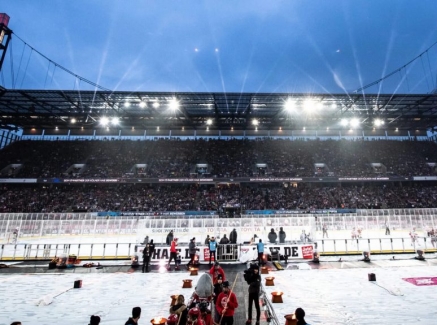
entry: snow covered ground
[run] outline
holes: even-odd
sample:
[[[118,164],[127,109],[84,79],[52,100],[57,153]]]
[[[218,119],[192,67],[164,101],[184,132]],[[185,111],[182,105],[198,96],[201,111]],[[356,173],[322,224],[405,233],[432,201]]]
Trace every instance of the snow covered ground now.
[[[318,270],[305,262],[291,263],[285,271],[273,271],[261,277],[274,276],[275,286],[264,287],[269,299],[271,292],[279,290],[284,292],[283,303],[274,305],[280,324],[285,322],[283,316],[291,313],[298,307],[303,307],[307,314],[306,320],[311,324],[337,325],[342,324],[354,325],[367,324],[434,324],[437,317],[437,286],[431,285],[417,286],[404,280],[404,278],[427,277],[437,277],[437,259],[433,253],[424,261],[418,261],[409,257],[399,256],[393,261],[389,255],[384,260],[381,256],[370,263],[361,262],[350,257],[344,263],[321,261]],[[92,270],[97,273],[74,274],[70,273],[56,274],[0,274],[0,324],[9,324],[15,320],[19,320],[25,325],[47,325],[56,323],[69,324],[88,324],[90,315],[99,315],[102,319],[101,324],[122,325],[130,315],[132,307],[139,306],[143,309],[140,324],[150,324],[151,318],[159,316],[167,316],[172,294],[184,294],[187,299],[194,289],[182,289],[183,279],[193,279],[193,288],[201,274],[192,277],[185,271],[166,273],[153,272],[144,274],[137,271],[132,273],[103,273],[104,270]],[[82,288],[69,290],[77,279],[84,281]],[[48,305],[35,305],[44,298],[53,302]],[[375,273],[377,282],[368,281],[368,273]]]

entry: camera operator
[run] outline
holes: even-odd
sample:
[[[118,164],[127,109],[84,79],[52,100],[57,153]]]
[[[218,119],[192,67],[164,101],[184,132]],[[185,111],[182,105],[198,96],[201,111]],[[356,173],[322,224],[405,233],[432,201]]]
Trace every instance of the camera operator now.
[[[256,264],[251,264],[249,269],[244,271],[244,278],[249,285],[248,292],[249,292],[248,307],[248,318],[245,324],[252,324],[252,304],[255,303],[256,313],[257,311],[256,320],[256,325],[260,325],[260,311],[259,298],[261,283],[261,277],[259,273],[259,266]]]

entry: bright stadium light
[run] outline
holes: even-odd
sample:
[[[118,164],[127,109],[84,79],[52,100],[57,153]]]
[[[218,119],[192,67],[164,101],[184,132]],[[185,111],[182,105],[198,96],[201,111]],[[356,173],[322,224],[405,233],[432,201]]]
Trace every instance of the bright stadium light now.
[[[146,103],[143,101],[142,100],[139,104],[140,109],[141,108],[145,108],[146,107]]]
[[[340,124],[343,126],[347,126],[349,124],[348,120],[344,118],[344,119],[341,120]]]
[[[100,124],[103,126],[104,126],[108,125],[109,121],[109,120],[108,118],[104,116],[104,118],[103,116],[100,120]]]
[[[179,101],[175,100],[177,99],[174,99],[170,100],[169,104],[169,108],[175,111],[176,110],[179,108]]]
[[[355,128],[359,126],[360,122],[357,118],[353,118],[352,120],[351,118],[350,124],[352,128]]]
[[[124,107],[128,108],[129,106],[130,108],[130,102],[126,101],[124,104]]]
[[[303,106],[306,111],[310,111],[315,109],[316,105],[315,106],[315,101],[312,99],[306,99],[303,104]]]
[[[74,118],[72,118],[71,121],[72,124],[76,123],[76,119]]]
[[[252,120],[252,124],[255,126],[259,125],[259,121],[257,119],[253,119],[255,120]]]
[[[207,125],[212,125],[212,119],[208,119],[206,122]]]
[[[111,120],[111,124],[115,126],[119,124],[119,118],[117,117],[113,117]]]
[[[384,124],[384,121],[380,119],[375,119],[374,121],[374,125],[376,126],[380,126]]]
[[[294,110],[296,105],[295,106],[295,101],[290,98],[289,97],[285,103],[284,107],[286,111],[290,112]]]
[[[153,106],[156,110],[157,107],[158,109],[160,105],[159,102],[155,102],[154,101]]]

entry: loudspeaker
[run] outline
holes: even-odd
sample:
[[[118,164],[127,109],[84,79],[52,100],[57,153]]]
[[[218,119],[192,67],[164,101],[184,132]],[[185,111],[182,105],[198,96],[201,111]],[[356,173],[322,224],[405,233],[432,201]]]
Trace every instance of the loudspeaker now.
[[[82,286],[82,280],[78,280],[74,281],[74,288],[81,288]]]
[[[376,275],[373,273],[369,273],[368,276],[368,280],[371,281],[376,281]]]

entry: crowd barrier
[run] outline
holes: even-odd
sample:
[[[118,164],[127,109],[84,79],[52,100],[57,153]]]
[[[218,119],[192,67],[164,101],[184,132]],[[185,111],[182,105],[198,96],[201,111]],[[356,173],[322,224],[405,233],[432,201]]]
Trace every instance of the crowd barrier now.
[[[307,243],[265,244],[265,254],[278,258],[286,257],[290,260],[297,259],[312,259],[314,251],[322,255],[345,255],[362,254],[363,250],[374,254],[385,254],[414,253],[420,249],[426,253],[437,252],[436,248],[428,237],[419,238],[414,242],[405,238],[344,239],[325,239]],[[20,244],[0,244],[0,260],[6,261],[37,260],[49,260],[55,257],[74,255],[81,260],[128,259],[136,257],[141,262],[144,245],[129,243],[81,243],[77,244],[65,243],[50,244],[34,243],[24,243]],[[227,262],[246,262],[257,258],[256,245],[238,244],[220,245],[217,254],[217,260]],[[168,246],[157,245],[152,261],[168,260],[170,254]],[[198,257],[200,262],[209,262],[209,249],[205,246],[198,246]],[[181,244],[178,248],[183,263],[189,260],[188,244]]]
[[[204,243],[206,236],[215,236],[218,241],[235,229],[238,234],[237,242],[241,247],[254,240],[262,239],[266,245],[270,239],[269,233],[273,229],[279,237],[280,227],[286,232],[285,244],[302,245],[304,240],[311,242],[320,254],[356,254],[366,250],[379,253],[394,253],[413,252],[418,249],[431,250],[436,246],[435,239],[428,236],[430,229],[437,229],[437,209],[383,209],[379,210],[357,210],[353,213],[333,213],[329,210],[316,213],[291,213],[291,211],[279,211],[273,215],[244,215],[240,218],[224,219],[209,215],[197,215],[193,217],[181,214],[161,216],[149,215],[131,216],[100,216],[96,213],[0,213],[0,257],[4,259],[26,259],[58,256],[60,252],[79,255],[89,259],[106,258],[128,258],[135,253],[135,245],[141,243],[146,236],[154,240],[155,244],[165,244],[168,233],[172,230],[178,241],[188,243],[194,236],[199,243]],[[237,260],[240,256],[231,248],[225,248],[231,253],[223,253],[223,260]],[[360,228],[361,238],[351,239],[351,233]],[[416,233],[417,241],[411,242],[409,234],[412,230]],[[391,235],[385,236],[387,227]],[[14,231],[18,231],[18,237],[14,237]]]
[[[229,219],[224,219],[209,215],[196,215],[195,217],[177,214],[161,216],[150,215],[126,216],[100,216],[96,213],[0,213],[0,242],[10,242],[13,231],[18,228],[20,237],[26,238],[47,238],[63,236],[95,236],[108,235],[115,241],[115,237],[136,236],[136,241],[143,239],[146,235],[154,236],[156,243],[165,243],[166,234],[171,230],[175,230],[187,242],[191,233],[205,238],[207,234],[213,234],[217,236],[228,234],[233,228],[237,229],[239,236],[239,242],[250,241],[253,235],[257,234],[259,238],[266,238],[271,227],[278,231],[281,226],[287,231],[287,241],[292,239],[299,240],[302,229],[311,234],[313,239],[317,240],[324,225],[330,231],[350,231],[354,228],[359,228],[365,231],[383,231],[387,225],[392,231],[403,230],[407,232],[413,228],[424,232],[432,228],[437,229],[437,209],[382,209],[380,210],[357,210],[353,213],[334,213],[330,210],[322,211],[315,213],[299,213],[299,211],[279,211],[274,215],[249,215],[243,214],[241,218]]]

